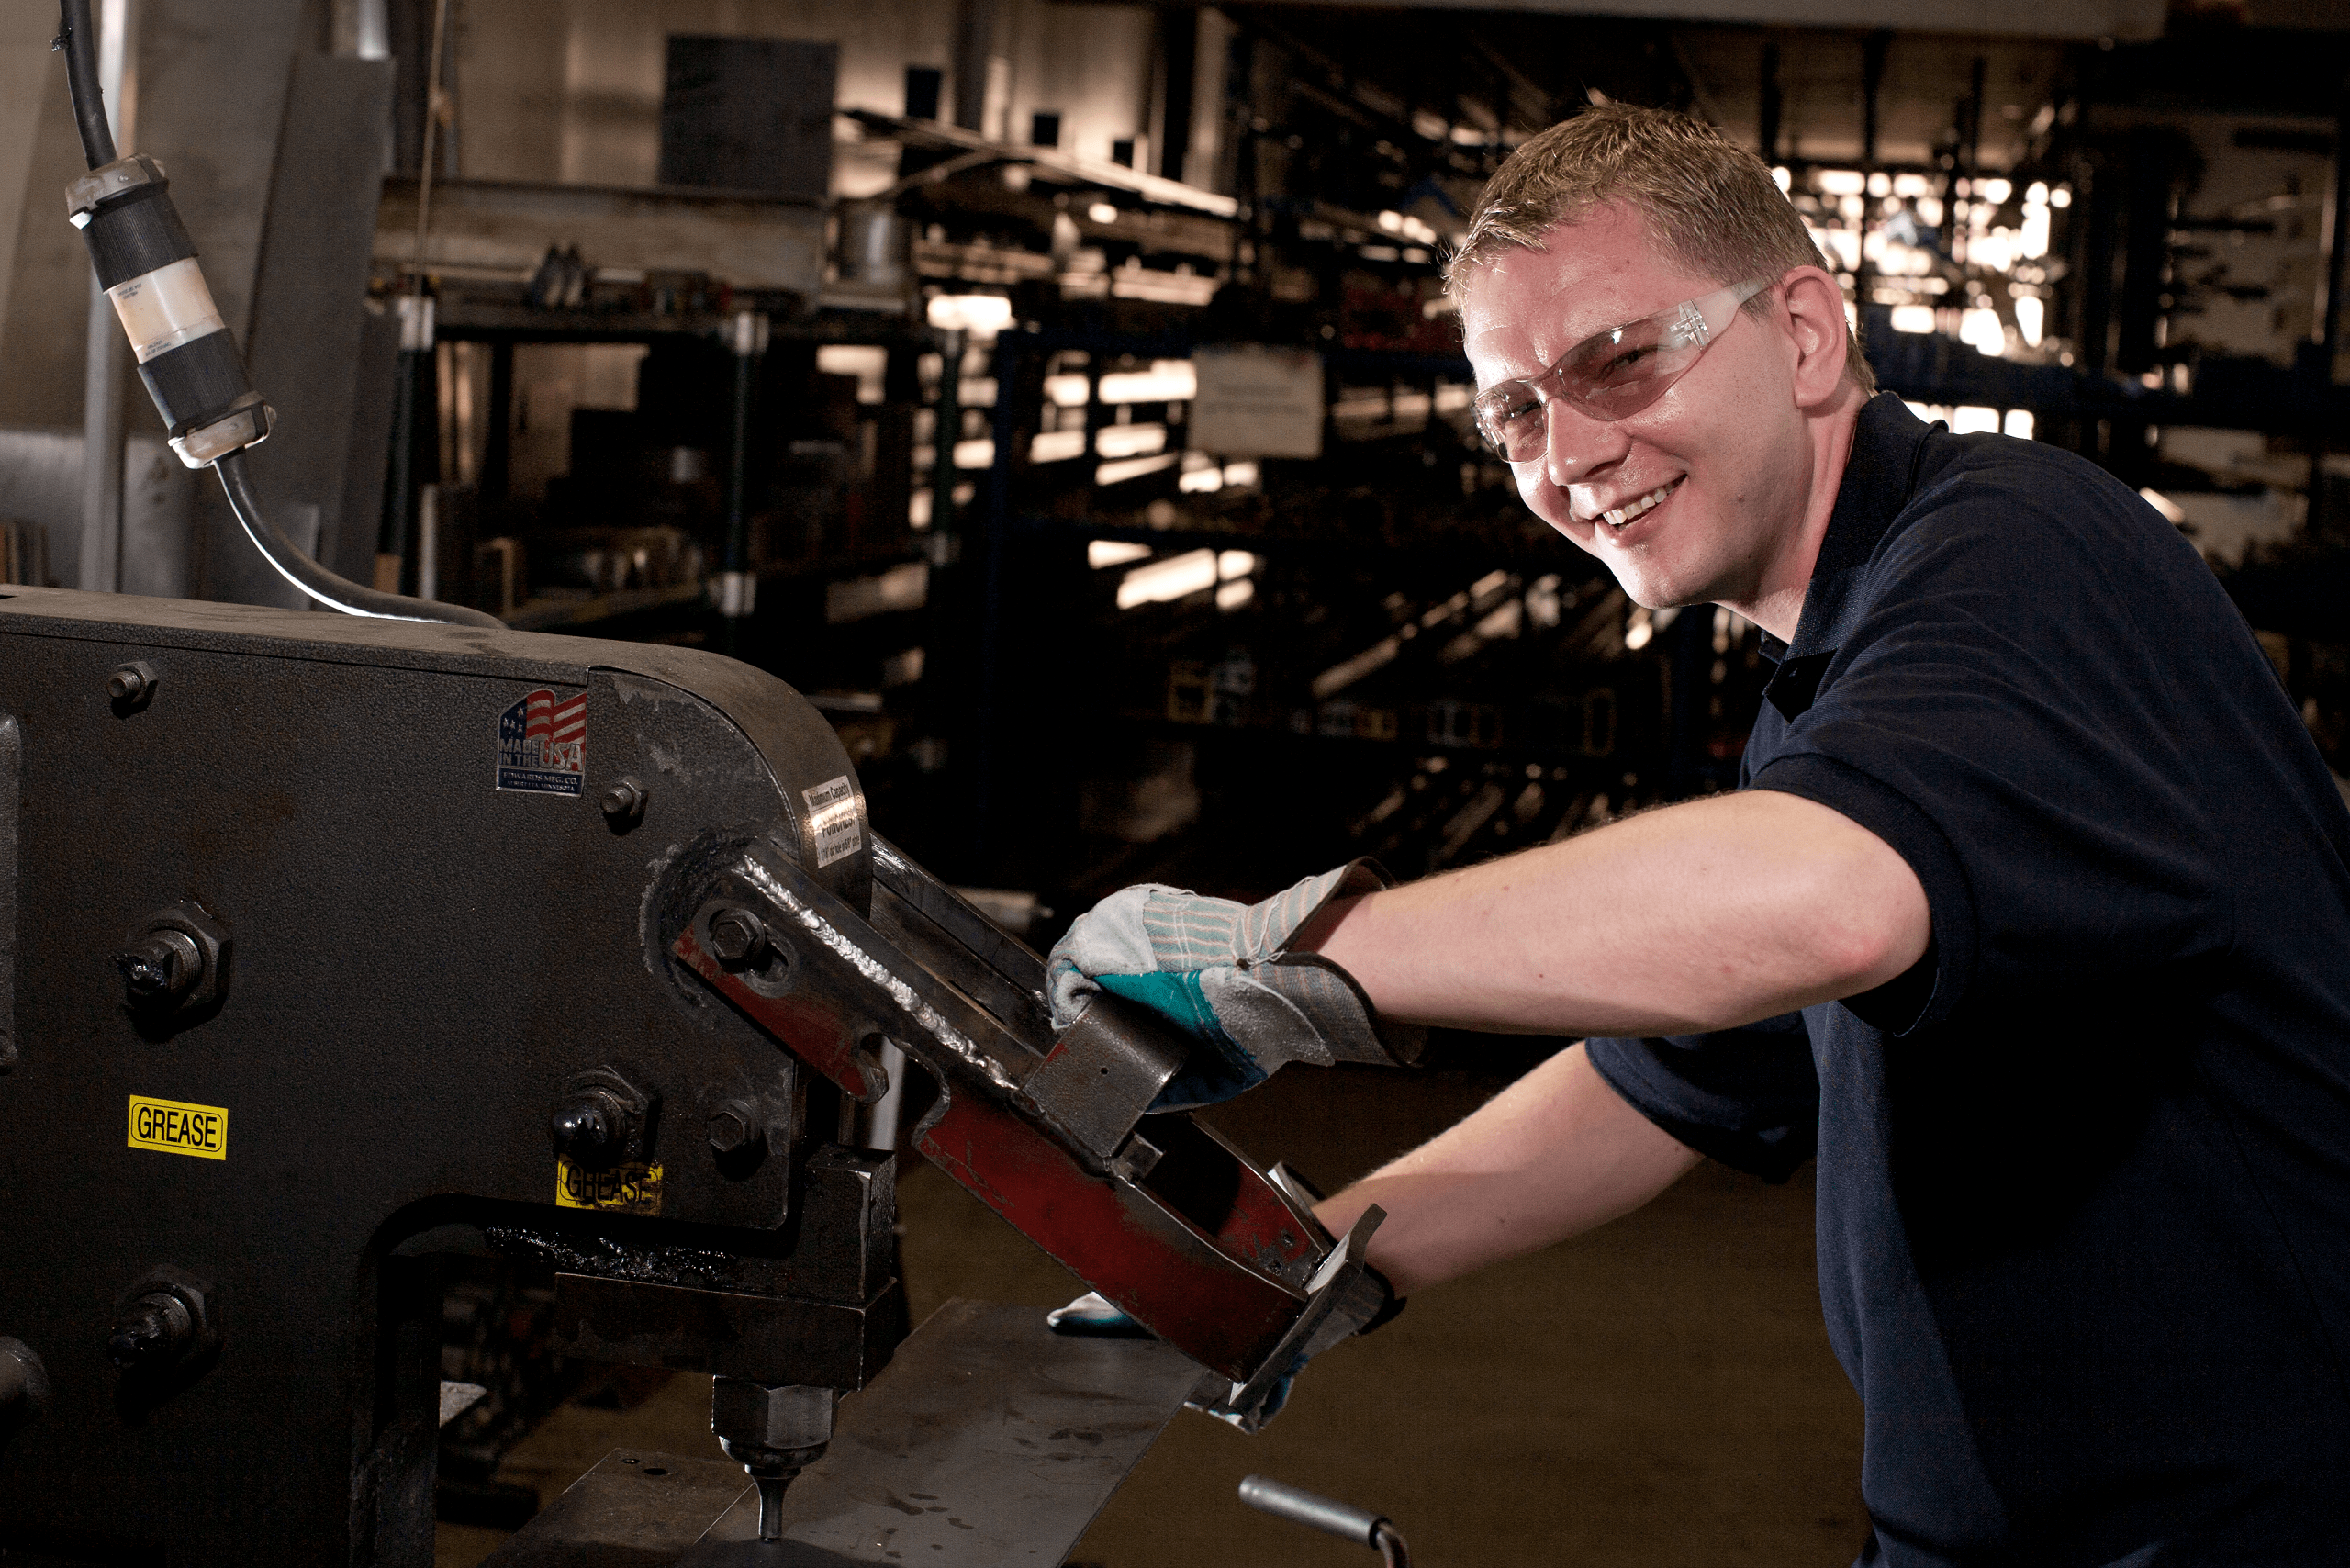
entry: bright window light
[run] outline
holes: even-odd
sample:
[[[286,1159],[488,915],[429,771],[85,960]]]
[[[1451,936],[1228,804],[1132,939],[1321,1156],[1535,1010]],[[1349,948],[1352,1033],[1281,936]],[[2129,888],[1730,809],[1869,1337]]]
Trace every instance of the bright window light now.
[[[1984,432],[1997,433],[2000,427],[2000,417],[1998,411],[1989,408],[1975,406],[1961,406],[1954,410],[1951,421],[1953,431],[1960,434]]]
[[[1101,378],[1101,400],[1106,404],[1190,400],[1197,396],[1197,378],[1191,361],[1155,361],[1147,371],[1108,374]]]
[[[1863,195],[1866,184],[1864,176],[1859,171],[1841,170],[1821,170],[1815,175],[1818,189],[1825,194],[1841,196]]]
[[[1095,443],[1097,454],[1106,459],[1126,458],[1165,450],[1168,430],[1160,423],[1142,424],[1103,426],[1098,433]],[[1082,440],[1082,431],[1074,432]]]
[[[2049,197],[2049,186],[2043,182],[2035,181],[2027,188],[2024,198],[2027,204],[2045,204]]]
[[[989,438],[977,438],[957,442],[953,448],[954,465],[957,469],[985,469],[992,466],[994,460],[994,442]]]
[[[1977,195],[1984,200],[1994,206],[2003,204],[2009,199],[2013,188],[2010,181],[2003,178],[1991,178],[1980,182],[1976,188]]]
[[[1238,462],[1225,465],[1222,472],[1224,482],[1226,486],[1240,487],[1252,487],[1259,484],[1259,467],[1255,462]]]
[[[2153,508],[2175,526],[2186,521],[2187,514],[2184,510],[2164,494],[2151,488],[2142,488],[2139,493]]]
[[[1212,466],[1181,474],[1178,488],[1184,493],[1212,493],[1220,489],[1224,483],[1222,471]]]
[[[1064,374],[1047,376],[1043,385],[1046,398],[1058,407],[1082,407],[1088,399],[1089,385],[1087,377],[1080,374]]]
[[[1894,196],[1905,199],[1912,199],[1928,195],[1931,187],[1924,176],[1914,174],[1904,174],[1895,176],[1892,188]]]
[[[2035,421],[2032,412],[2027,409],[2008,410],[2003,422],[2004,434],[2022,440],[2034,439]]]
[[[1117,590],[1117,605],[1123,610],[1144,604],[1181,599],[1212,587],[1219,580],[1216,552],[1200,549],[1134,568],[1125,575]]]
[[[2049,193],[2049,204],[2053,207],[2061,209],[2069,207],[2072,197],[2069,188],[2060,185],[2052,188]]]
[[[1260,563],[1257,554],[1247,551],[1228,550],[1220,553],[1218,558],[1218,572],[1220,577],[1226,580],[1253,575],[1259,568]]]
[[[1219,586],[1215,594],[1215,602],[1219,610],[1228,611],[1237,609],[1250,602],[1255,596],[1255,585],[1252,579],[1242,578],[1225,582]]]
[[[1030,458],[1032,463],[1043,464],[1081,457],[1086,452],[1086,434],[1082,429],[1039,433],[1032,440]]]
[[[1113,205],[1105,202],[1096,202],[1089,205],[1087,216],[1095,224],[1105,225],[1114,223],[1119,218],[1119,209]]]
[[[932,297],[926,309],[930,325],[941,330],[965,330],[979,336],[991,336],[1001,331],[1012,320],[1012,306],[1008,297],[990,295],[944,295]]]
[[[1095,471],[1096,485],[1109,486],[1163,470],[1175,465],[1179,459],[1178,454],[1164,454],[1102,463]]]
[[[1973,308],[1963,312],[1960,338],[1988,356],[2002,353],[2005,347],[2005,331],[1997,311],[1989,308]]]
[[[1896,306],[1892,310],[1890,319],[1894,330],[1906,333],[1929,334],[1934,331],[1936,324],[1934,308],[1930,306],[1914,305]]]
[[[2042,301],[2035,297],[2025,296],[2015,298],[2014,305],[2020,332],[2027,344],[2035,348],[2041,343],[2044,327],[2044,306]]]
[[[1774,183],[1784,195],[1791,189],[1792,178],[1790,170],[1784,166],[1773,167],[1772,175]]]
[[[1097,569],[1124,565],[1147,557],[1152,554],[1150,546],[1140,543],[1109,540],[1093,540],[1088,543],[1088,561],[1090,566]]]

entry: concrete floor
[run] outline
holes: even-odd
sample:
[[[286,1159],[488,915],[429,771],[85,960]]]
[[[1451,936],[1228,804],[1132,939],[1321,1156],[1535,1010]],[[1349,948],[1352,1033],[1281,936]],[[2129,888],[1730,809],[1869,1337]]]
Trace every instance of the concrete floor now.
[[[1242,1475],[1266,1474],[1388,1514],[1427,1568],[1537,1562],[1566,1568],[1839,1568],[1853,1560],[1866,1530],[1858,1494],[1860,1406],[1826,1346],[1814,1279],[1809,1174],[1775,1188],[1707,1164],[1648,1209],[1574,1242],[1419,1295],[1393,1324],[1315,1361],[1279,1420],[1255,1439],[1189,1412],[1179,1417],[1094,1524],[1070,1561],[1119,1568],[1366,1568],[1373,1554],[1244,1508],[1233,1494]],[[1324,1185],[1337,1185],[1465,1114],[1503,1084],[1496,1073],[1292,1070],[1214,1115],[1219,1126],[1259,1160],[1283,1158]],[[1069,1276],[925,1163],[901,1180],[904,1265],[914,1320],[956,1294],[1050,1308],[1077,1292]],[[717,1457],[707,1426],[707,1380],[678,1376],[632,1412],[566,1407],[509,1455],[499,1479],[535,1485],[547,1502],[615,1445]],[[442,1526],[439,1568],[471,1568],[502,1539],[493,1532]]]

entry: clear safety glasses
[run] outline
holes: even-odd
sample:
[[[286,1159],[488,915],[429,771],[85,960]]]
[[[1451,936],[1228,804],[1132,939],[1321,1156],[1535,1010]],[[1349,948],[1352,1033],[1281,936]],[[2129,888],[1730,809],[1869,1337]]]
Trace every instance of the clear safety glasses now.
[[[1472,409],[1482,437],[1508,463],[1525,463],[1542,457],[1547,448],[1548,422],[1543,405],[1551,398],[1563,398],[1589,418],[1611,423],[1647,409],[1690,370],[1710,342],[1730,325],[1740,305],[1771,285],[1764,278],[1731,286],[1586,339],[1534,378],[1503,381],[1477,395]]]

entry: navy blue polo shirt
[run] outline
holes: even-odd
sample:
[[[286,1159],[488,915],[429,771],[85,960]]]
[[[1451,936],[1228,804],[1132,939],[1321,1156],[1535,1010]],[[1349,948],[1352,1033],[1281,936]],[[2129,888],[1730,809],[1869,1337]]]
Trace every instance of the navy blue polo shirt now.
[[[1864,1495],[1875,1529],[1864,1563],[2302,1564],[2350,1560],[2350,815],[2258,644],[2195,550],[2125,487],[2071,454],[1997,436],[1953,436],[1882,395],[1865,406],[1793,643],[1784,648],[1745,756],[1743,785],[1815,799],[1879,834],[1915,869],[1931,905],[1932,947],[1912,972],[1878,991],[1738,1030],[1681,1039],[1593,1039],[1596,1069],[1650,1119],[1706,1155],[1776,1180],[1818,1154],[1818,1261],[1830,1338],[1865,1404]]]

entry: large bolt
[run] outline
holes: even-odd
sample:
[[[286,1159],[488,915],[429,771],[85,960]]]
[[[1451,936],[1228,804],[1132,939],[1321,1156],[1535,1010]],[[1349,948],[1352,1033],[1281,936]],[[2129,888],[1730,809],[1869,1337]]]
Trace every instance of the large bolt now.
[[[124,979],[131,1003],[140,1005],[177,1000],[190,991],[203,972],[204,958],[194,938],[179,929],[164,927],[149,931],[126,950],[117,955],[116,963]]]
[[[141,707],[151,699],[157,682],[157,677],[151,666],[140,661],[133,661],[116,667],[107,678],[106,689],[109,700],[118,711],[127,711]]]
[[[616,1094],[598,1087],[572,1093],[557,1105],[551,1125],[554,1140],[559,1151],[575,1164],[592,1170],[609,1168],[625,1153],[631,1132],[631,1114]]]
[[[118,1316],[109,1335],[106,1349],[109,1361],[125,1371],[163,1370],[180,1360],[195,1343],[196,1326],[186,1303],[168,1291],[151,1291],[137,1298]]]
[[[753,961],[766,943],[767,934],[756,915],[744,908],[721,909],[710,920],[710,948],[723,965],[739,966]]]

